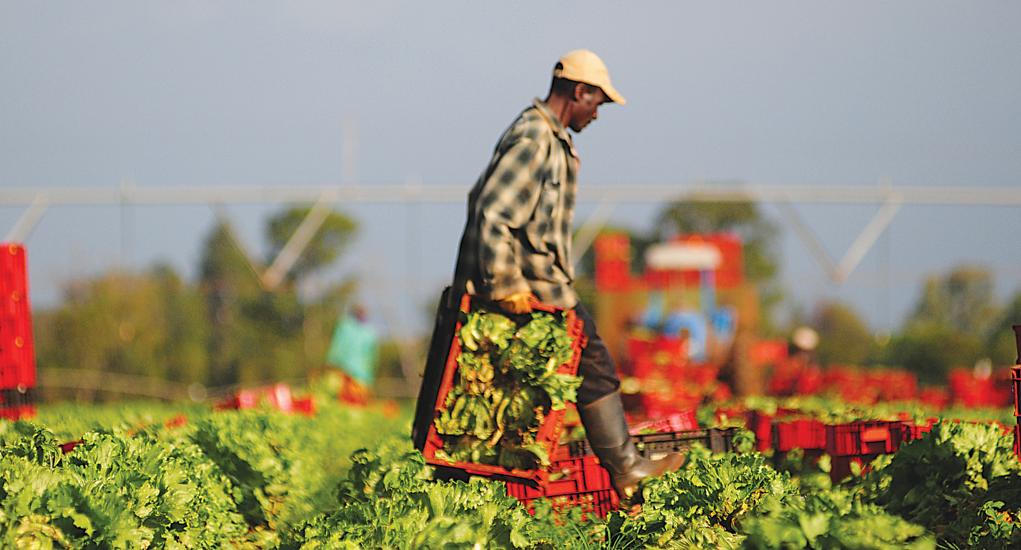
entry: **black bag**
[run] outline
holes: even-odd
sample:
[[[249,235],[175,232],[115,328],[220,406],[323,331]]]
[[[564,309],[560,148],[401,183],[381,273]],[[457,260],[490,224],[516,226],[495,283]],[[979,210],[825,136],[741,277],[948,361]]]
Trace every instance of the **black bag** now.
[[[434,416],[436,401],[459,315],[462,292],[456,291],[451,287],[446,287],[441,296],[437,309],[432,337],[430,342],[422,384],[419,391],[412,431],[413,444],[418,450],[423,450]]]

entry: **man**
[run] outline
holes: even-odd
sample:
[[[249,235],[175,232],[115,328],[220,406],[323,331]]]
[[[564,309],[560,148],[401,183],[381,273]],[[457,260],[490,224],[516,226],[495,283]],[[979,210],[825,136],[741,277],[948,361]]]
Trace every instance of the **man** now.
[[[351,308],[350,314],[345,314],[339,319],[331,340],[326,359],[327,365],[338,370],[341,376],[340,399],[348,403],[358,405],[367,403],[369,396],[369,389],[374,382],[378,347],[376,331],[368,324],[365,308],[357,304]]]
[[[584,322],[588,343],[580,359],[579,374],[584,378],[578,393],[578,409],[593,450],[610,473],[615,490],[623,498],[629,498],[643,478],[679,468],[684,458],[676,453],[655,461],[643,459],[631,441],[621,401],[616,366],[596,331],[591,316],[580,303],[572,286],[574,275],[571,259],[571,238],[579,158],[567,129],[580,132],[598,117],[598,107],[607,101],[623,105],[625,100],[612,85],[604,62],[590,50],[576,50],[563,55],[555,66],[550,90],[546,100],[535,99],[502,134],[488,167],[468,195],[468,221],[461,241],[454,288],[492,300],[505,310],[517,314],[530,312],[533,299],[564,308],[573,308]]]

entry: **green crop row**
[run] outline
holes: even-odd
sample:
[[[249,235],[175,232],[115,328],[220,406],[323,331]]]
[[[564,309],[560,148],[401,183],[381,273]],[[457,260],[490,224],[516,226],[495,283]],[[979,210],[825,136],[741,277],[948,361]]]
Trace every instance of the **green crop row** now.
[[[554,513],[548,503],[540,503],[532,516],[494,481],[436,481],[419,454],[410,447],[408,412],[388,416],[382,408],[350,409],[335,405],[321,407],[315,417],[293,416],[267,410],[218,412],[190,410],[183,425],[170,408],[139,406],[95,409],[43,408],[36,423],[0,423],[0,548],[599,548],[1021,548],[1021,467],[1011,451],[1012,440],[993,425],[941,422],[929,434],[874,462],[870,471],[833,486],[825,473],[826,461],[778,467],[759,453],[710,454],[700,447],[690,451],[683,469],[646,482],[641,488],[641,508],[615,512],[604,520],[582,517],[578,510]],[[69,432],[86,425],[83,443],[65,455],[58,448]]]

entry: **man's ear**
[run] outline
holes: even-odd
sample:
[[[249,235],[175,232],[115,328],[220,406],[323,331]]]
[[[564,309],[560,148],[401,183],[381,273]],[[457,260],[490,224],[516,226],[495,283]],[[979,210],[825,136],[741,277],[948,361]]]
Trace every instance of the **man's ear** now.
[[[573,91],[573,95],[572,99],[576,102],[581,102],[583,96],[589,93],[589,87],[585,84],[580,82],[575,84]]]

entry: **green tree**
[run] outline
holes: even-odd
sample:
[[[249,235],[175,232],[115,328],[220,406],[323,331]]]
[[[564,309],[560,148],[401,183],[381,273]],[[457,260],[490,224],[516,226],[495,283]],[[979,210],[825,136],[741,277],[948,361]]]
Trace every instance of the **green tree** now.
[[[1018,352],[1013,325],[1021,325],[1021,291],[1017,291],[1008,305],[991,326],[986,342],[986,349],[995,365],[1000,366],[1014,364],[1017,358]]]
[[[264,288],[226,225],[217,224],[207,239],[202,262],[202,286],[211,322],[210,355],[217,385],[258,383],[302,377],[310,368],[319,366],[328,343],[331,327],[343,305],[334,300],[345,297],[351,292],[351,282],[343,282],[322,296],[303,299],[297,292],[302,278],[335,262],[354,235],[355,223],[339,212],[329,212],[288,273],[284,284],[271,291]],[[270,218],[265,226],[269,242],[267,264],[279,254],[308,213],[310,208],[290,208]]]
[[[243,358],[252,350],[247,346],[258,339],[246,317],[245,310],[248,304],[255,301],[262,292],[258,277],[234,237],[230,226],[224,223],[217,223],[205,241],[200,268],[200,288],[205,300],[210,327],[208,346],[211,371],[209,382],[214,385],[225,385],[239,382],[242,372],[251,372],[243,363]]]
[[[185,383],[205,383],[208,365],[205,348],[208,329],[200,295],[169,267],[159,266],[147,273],[111,272],[95,278],[74,281],[67,286],[63,303],[53,310],[36,315],[38,363],[41,368],[71,368],[93,373],[117,373]],[[100,394],[87,388],[78,394],[86,398]]]
[[[892,338],[883,361],[890,364],[902,366],[916,374],[920,381],[927,383],[944,383],[949,369],[957,367],[970,367],[983,355],[982,341],[975,336],[955,330],[945,325],[928,322],[916,322],[908,325],[904,331]]]
[[[991,356],[988,345],[995,322],[1000,315],[993,301],[993,282],[990,272],[982,267],[963,265],[955,267],[945,274],[930,277],[926,280],[921,294],[912,314],[901,333],[892,339],[884,360],[907,368],[916,372],[923,381],[941,382],[951,367],[971,367],[978,359]]]
[[[288,273],[288,280],[293,282],[315,271],[332,264],[340,255],[353,238],[356,230],[356,223],[348,217],[336,211],[328,213],[312,239],[304,249],[301,255]],[[307,207],[298,207],[285,210],[269,219],[266,228],[266,235],[269,242],[269,260],[274,259],[285,246],[300,225],[308,216],[313,208]]]
[[[812,324],[820,335],[820,341],[817,352],[821,364],[840,364],[863,365],[871,355],[873,344],[871,332],[865,323],[850,306],[837,302],[826,302],[818,306]]]
[[[974,266],[957,266],[945,275],[927,278],[922,295],[914,311],[911,321],[933,323],[985,338],[997,313],[993,300],[993,281],[990,272],[985,268]]]

